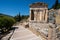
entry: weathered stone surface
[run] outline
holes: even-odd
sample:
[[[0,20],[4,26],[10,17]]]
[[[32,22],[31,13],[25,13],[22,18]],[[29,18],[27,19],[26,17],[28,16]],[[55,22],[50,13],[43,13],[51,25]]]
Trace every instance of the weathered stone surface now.
[[[29,16],[30,20],[30,21],[34,20],[32,21],[43,22],[45,21],[46,23],[48,19],[48,9],[46,4],[38,2],[38,3],[31,4],[30,7],[31,5],[30,10],[30,18]],[[38,8],[38,6],[39,6],[39,7]],[[42,7],[41,8],[41,6],[42,6]]]
[[[38,30],[37,34],[39,31],[40,35],[41,35],[46,38],[47,38],[48,34],[48,32],[49,24],[45,23],[37,23],[31,22],[33,23],[30,22],[29,24],[30,28],[35,29],[37,32]]]
[[[32,4],[31,3],[30,7],[46,7],[49,6],[45,3],[39,2],[37,2]]]
[[[60,10],[59,8],[58,13],[56,16],[56,23],[59,24],[60,24]]]

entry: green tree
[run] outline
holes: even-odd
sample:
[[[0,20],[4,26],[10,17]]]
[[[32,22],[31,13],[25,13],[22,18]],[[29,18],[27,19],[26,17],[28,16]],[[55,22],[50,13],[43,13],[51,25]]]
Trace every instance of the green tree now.
[[[24,19],[28,19],[29,15],[22,15],[21,19],[22,17],[22,21]]]
[[[58,0],[56,0],[55,4],[51,7],[54,9],[59,9],[60,7],[60,2],[59,4]]]
[[[16,22],[14,18],[6,16],[2,16],[4,15],[0,16],[0,26],[1,32],[5,32],[11,29],[13,24]]]
[[[17,22],[21,21],[21,16],[19,11],[19,14],[14,17]]]

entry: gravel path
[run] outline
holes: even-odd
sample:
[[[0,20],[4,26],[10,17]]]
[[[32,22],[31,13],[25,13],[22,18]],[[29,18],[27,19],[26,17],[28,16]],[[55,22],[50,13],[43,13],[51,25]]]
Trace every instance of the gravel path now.
[[[42,40],[34,34],[29,30],[20,25],[21,26],[16,26],[14,27],[18,27],[14,32],[14,33],[11,38],[10,40]]]

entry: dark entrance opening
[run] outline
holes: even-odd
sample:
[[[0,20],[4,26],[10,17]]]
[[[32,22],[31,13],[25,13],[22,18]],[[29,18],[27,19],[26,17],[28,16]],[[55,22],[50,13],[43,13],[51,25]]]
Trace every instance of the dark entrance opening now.
[[[35,11],[31,10],[31,20],[34,20],[34,12]]]

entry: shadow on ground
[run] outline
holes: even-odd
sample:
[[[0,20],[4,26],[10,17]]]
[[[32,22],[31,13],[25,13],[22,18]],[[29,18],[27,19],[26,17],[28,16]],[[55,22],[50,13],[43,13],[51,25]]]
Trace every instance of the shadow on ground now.
[[[10,35],[7,40],[11,40],[10,39],[12,36],[16,28],[17,29],[19,28],[17,27],[12,27],[12,29],[10,31],[0,34],[0,40],[4,39],[2,38],[8,36],[8,34],[10,34]],[[12,31],[12,34],[9,33],[11,33]]]

